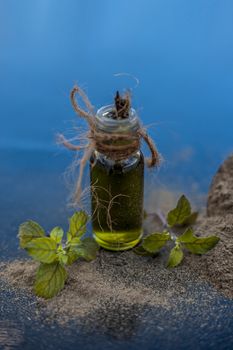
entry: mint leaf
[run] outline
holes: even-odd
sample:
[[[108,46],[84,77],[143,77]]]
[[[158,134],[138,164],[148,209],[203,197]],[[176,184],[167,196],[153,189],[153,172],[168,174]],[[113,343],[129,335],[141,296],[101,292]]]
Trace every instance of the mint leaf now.
[[[66,264],[68,265],[72,265],[79,257],[77,253],[70,247],[67,251],[67,260]]]
[[[67,260],[67,265],[70,265],[74,263],[79,257],[75,249],[75,248],[81,241],[79,237],[74,237],[76,238],[72,238],[67,245],[66,250],[68,259]]]
[[[60,254],[58,255],[59,261],[60,263],[64,265],[66,265],[68,262],[68,256],[65,254]]]
[[[59,261],[62,265],[66,265],[68,262],[68,258],[66,249],[63,249],[62,245],[60,244],[57,249],[57,256]]]
[[[86,230],[86,224],[89,216],[83,211],[75,213],[69,220],[69,230],[67,234],[67,240],[65,246],[62,242],[64,233],[62,227],[54,227],[50,233],[48,238],[40,225],[33,221],[27,221],[20,225],[18,236],[20,240],[20,246],[26,250],[30,256],[41,263],[38,269],[34,286],[34,290],[37,295],[44,298],[50,298],[57,294],[64,286],[67,277],[67,273],[63,265],[69,265],[79,258],[82,257],[88,261],[95,259],[99,247],[93,238],[89,238],[81,239]]]
[[[184,220],[182,223],[183,224],[175,224],[174,226],[178,227],[189,226],[194,225],[196,222],[198,216],[198,212],[194,212],[192,213],[185,219]]]
[[[61,242],[63,237],[64,233],[63,229],[60,227],[57,227],[53,228],[50,234],[50,236],[58,245]]]
[[[167,221],[168,223],[171,227],[177,225],[182,225],[185,220],[191,215],[191,207],[189,202],[187,198],[183,195],[182,195],[178,201],[177,204],[176,208],[170,211],[167,216]]]
[[[193,242],[195,241],[197,237],[195,237],[193,232],[194,232],[192,228],[188,228],[182,235],[177,238],[177,242],[184,243],[188,243]]]
[[[25,248],[30,256],[36,260],[45,263],[49,264],[55,261],[57,257],[56,253],[57,249],[57,245],[55,241],[49,237],[44,237],[42,238],[38,238],[34,239],[27,244],[26,248]]]
[[[67,274],[65,268],[58,262],[54,262],[56,263],[48,264],[41,264],[38,269],[37,271],[36,280],[34,286],[34,290],[36,295],[47,299],[51,298],[56,295],[59,291],[63,289],[67,276]]]
[[[68,247],[71,247],[76,245],[80,243],[81,241],[79,237],[75,237],[71,239],[68,244]]]
[[[195,224],[196,221],[198,216],[198,212],[194,212],[189,215],[191,216],[189,216],[183,221],[182,226],[186,226]]]
[[[42,227],[37,223],[31,220],[30,220],[23,223],[19,226],[19,230],[18,237],[20,241],[20,246],[21,248],[25,248],[28,243],[33,239],[46,236],[45,235],[45,233]]]
[[[69,220],[69,229],[67,234],[67,238],[69,242],[73,237],[80,237],[85,233],[86,229],[86,224],[88,220],[88,216],[84,211],[81,211],[74,213],[72,217]]]
[[[142,245],[139,246],[133,249],[133,252],[138,255],[143,256],[153,256],[151,257],[155,256],[155,253],[151,253],[145,250]]]
[[[167,232],[163,233],[154,233],[148,236],[143,240],[142,247],[147,251],[150,253],[157,253],[167,242],[167,241],[171,239],[170,234]]]
[[[176,244],[176,246],[171,250],[168,261],[167,266],[168,267],[175,267],[180,264],[183,259],[183,252],[181,247],[180,244]]]
[[[88,261],[94,260],[96,257],[98,249],[99,251],[99,246],[93,238],[89,237],[88,237],[84,239],[77,244],[71,246],[71,251],[72,251],[78,256],[76,257],[81,257]]]
[[[193,230],[194,229],[190,228],[185,231],[183,235],[182,235],[176,240],[181,243],[182,243],[183,246],[192,253],[195,254],[204,254],[210,250],[215,247],[215,246],[219,241],[219,237],[215,236],[203,237],[198,237],[193,234]]]

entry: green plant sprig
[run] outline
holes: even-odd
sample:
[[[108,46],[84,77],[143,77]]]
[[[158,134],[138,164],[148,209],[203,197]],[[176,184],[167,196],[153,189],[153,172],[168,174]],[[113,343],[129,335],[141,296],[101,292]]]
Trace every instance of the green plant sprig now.
[[[30,220],[20,224],[18,236],[20,241],[20,247],[26,250],[27,252],[32,258],[40,263],[39,267],[37,271],[34,286],[34,291],[37,296],[48,299],[54,296],[63,289],[68,276],[65,266],[73,264],[78,258],[84,258],[87,262],[95,259],[99,247],[93,238],[88,237],[82,238],[86,231],[86,226],[88,219],[88,215],[83,211],[78,211],[69,220],[69,228],[66,237],[66,241],[63,243],[64,232],[61,227],[57,227],[53,228],[48,237],[43,228],[37,223]]]
[[[64,230],[60,227],[54,227],[48,236],[39,224],[30,220],[20,224],[18,237],[20,241],[20,247],[26,250],[29,255],[35,260],[40,262],[36,275],[34,286],[34,291],[37,296],[47,299],[51,298],[56,295],[63,289],[68,276],[66,266],[73,264],[78,258],[83,258],[87,261],[95,260],[99,247],[93,238],[89,237],[84,238],[88,216],[83,210],[75,213],[69,220],[69,228],[64,242]],[[178,201],[176,207],[167,214],[166,220],[161,213],[157,214],[163,224],[164,228],[163,232],[156,232],[149,235],[144,238],[139,246],[133,249],[134,253],[143,256],[156,256],[167,243],[172,241],[174,245],[170,252],[167,264],[168,267],[174,267],[179,265],[183,261],[185,249],[194,254],[205,254],[215,246],[219,240],[218,236],[199,237],[195,235],[191,225],[195,224],[198,214],[197,212],[192,212],[190,203],[183,194]],[[185,229],[178,237],[174,230],[178,228]]]
[[[174,244],[174,245],[170,252],[166,267],[176,267],[181,263],[184,257],[184,251],[185,249],[194,254],[202,255],[206,253],[210,250],[215,247],[219,240],[218,236],[199,237],[194,234],[194,231],[191,225],[195,224],[198,216],[198,212],[192,212],[190,203],[186,197],[183,194],[179,199],[175,208],[168,212],[166,220],[160,213],[158,215],[164,227],[164,232],[156,232],[151,234],[144,238],[140,246],[137,247],[133,250],[136,254],[144,256],[156,256],[162,248],[171,240]],[[187,228],[179,237],[174,232],[174,228]]]

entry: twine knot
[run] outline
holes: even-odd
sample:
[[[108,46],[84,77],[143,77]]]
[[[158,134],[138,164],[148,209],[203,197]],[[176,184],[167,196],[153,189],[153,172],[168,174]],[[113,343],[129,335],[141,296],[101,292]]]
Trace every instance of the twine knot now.
[[[147,143],[151,153],[151,158],[145,160],[148,167],[153,167],[159,164],[160,158],[155,145],[153,141],[141,125],[136,131],[123,133],[115,132],[108,133],[98,129],[98,126],[95,119],[95,111],[87,96],[79,86],[75,85],[71,91],[70,97],[73,108],[78,115],[86,120],[89,126],[89,130],[87,135],[88,143],[86,146],[81,146],[72,144],[61,135],[59,135],[59,142],[63,144],[67,148],[74,151],[78,151],[85,150],[82,159],[80,160],[79,175],[74,195],[74,202],[78,203],[80,199],[82,191],[81,190],[81,186],[84,169],[87,162],[91,156],[94,150],[104,154],[108,157],[114,160],[121,160],[125,159],[140,149],[141,138]],[[128,112],[130,108],[130,95],[127,93],[124,98],[121,98],[118,91],[115,98],[115,105],[116,107],[113,119],[123,119],[128,117]],[[78,104],[75,96],[78,95],[82,98],[87,110],[82,109]]]

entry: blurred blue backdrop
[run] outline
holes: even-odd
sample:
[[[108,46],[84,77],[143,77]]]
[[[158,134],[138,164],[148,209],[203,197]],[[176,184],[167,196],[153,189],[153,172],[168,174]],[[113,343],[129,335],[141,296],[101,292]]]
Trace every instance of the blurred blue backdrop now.
[[[19,224],[28,219],[38,221],[46,231],[57,225],[68,228],[67,196],[69,192],[62,175],[73,159],[71,153],[55,144],[55,136],[58,131],[70,136],[74,135],[74,126],[81,124],[71,107],[69,93],[76,81],[85,89],[95,108],[112,102],[116,90],[132,89],[133,103],[145,125],[150,126],[149,130],[165,160],[160,170],[152,172],[147,177],[147,195],[161,186],[164,191],[148,200],[152,212],[159,203],[170,205],[171,195],[181,193],[206,193],[212,177],[220,163],[233,149],[232,135],[233,123],[233,0],[52,0],[0,0],[0,208],[0,260],[26,256],[18,247],[17,235]],[[203,313],[201,306],[194,312],[192,302],[187,309],[188,318],[182,319],[182,315],[166,313],[160,320],[160,313],[152,314],[153,324],[141,324],[136,337],[121,343],[111,339],[116,348],[139,349],[171,349],[175,347],[196,349],[197,344],[203,349],[229,349],[232,338],[230,312],[221,296],[219,300],[213,298],[215,318]],[[23,349],[44,349],[44,344],[51,349],[73,349],[94,343],[100,349],[109,348],[109,336],[86,336],[76,327],[67,335],[62,329],[46,323],[41,329],[25,313],[28,304],[16,304],[17,298],[7,289],[5,305],[0,314],[0,335],[6,340],[5,320],[13,320],[13,324],[23,329]],[[127,73],[138,78],[140,83],[136,88],[134,80],[128,76],[113,76],[117,73]],[[9,333],[11,339],[17,333],[14,327]],[[165,321],[169,328],[161,328]],[[176,327],[170,325],[175,319]],[[13,338],[6,348],[13,344]]]
[[[116,1],[110,0],[59,0],[0,0],[0,98],[1,132],[0,149],[35,150],[47,150],[56,149],[55,140],[55,132],[68,131],[79,122],[70,105],[69,92],[76,81],[85,89],[96,108],[112,101],[116,89],[132,88],[134,106],[138,111],[145,125],[151,125],[150,131],[166,161],[164,166],[167,172],[173,172],[175,168],[188,174],[195,174],[197,182],[206,179],[203,188],[207,186],[214,171],[224,157],[232,150],[233,104],[233,2],[229,0],[120,0]],[[114,73],[126,72],[138,78],[141,84],[135,89],[135,81],[127,76],[115,77]]]

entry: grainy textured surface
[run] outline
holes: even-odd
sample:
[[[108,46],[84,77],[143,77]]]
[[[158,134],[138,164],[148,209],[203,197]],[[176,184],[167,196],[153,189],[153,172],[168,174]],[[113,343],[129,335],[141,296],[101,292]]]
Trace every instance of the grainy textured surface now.
[[[217,172],[213,179],[210,189],[208,197],[207,208],[207,212],[208,216],[221,215],[226,215],[226,213],[233,213],[233,155],[230,155],[224,162],[220,167]]]
[[[186,253],[182,265],[172,270],[165,267],[168,255],[168,248],[164,249],[156,258],[147,258],[134,255],[132,251],[117,253],[113,253],[101,250],[96,260],[90,263],[79,261],[69,269],[69,278],[63,291],[52,300],[45,301],[33,295],[32,290],[37,264],[28,258],[15,260],[17,253],[11,253],[12,260],[0,262],[0,349],[56,349],[63,350],[80,348],[85,349],[142,349],[202,349],[227,350],[233,348],[233,339],[232,330],[233,326],[232,275],[232,241],[233,215],[225,210],[225,214],[211,217],[200,217],[195,229],[197,234],[204,235],[217,234],[221,239],[218,245],[206,255],[196,256]],[[16,200],[14,210],[17,221],[2,220],[1,227],[3,238],[7,237],[8,248],[2,250],[9,259],[10,245],[9,237],[16,247],[17,242],[15,238],[17,226],[25,216],[25,211],[31,216],[30,208],[25,208],[21,216],[17,214],[21,208]],[[150,215],[145,223],[145,233],[163,229],[156,215]],[[46,226],[50,226],[57,218],[58,208],[54,205],[60,202],[55,200],[47,217],[41,214]],[[7,208],[5,204],[2,208],[2,218],[7,217]],[[37,207],[33,207],[37,214],[41,207],[41,200]],[[40,217],[35,220],[41,221]]]
[[[101,250],[96,260],[90,263],[80,261],[69,268],[69,278],[65,288],[58,296],[49,301],[37,300],[40,306],[46,314],[46,318],[51,320],[55,319],[62,324],[77,319],[81,320],[88,316],[89,321],[99,315],[97,310],[116,305],[127,305],[128,308],[133,308],[136,304],[138,309],[145,307],[161,307],[167,310],[175,310],[177,301],[181,302],[187,300],[198,305],[198,294],[201,283],[211,284],[214,288],[211,292],[203,293],[203,297],[207,303],[212,299],[214,293],[218,290],[228,297],[233,297],[233,274],[232,270],[233,260],[233,244],[232,239],[233,215],[228,215],[223,219],[222,217],[204,218],[200,219],[197,225],[196,232],[201,235],[218,234],[221,239],[219,244],[206,255],[198,256],[187,253],[182,265],[174,269],[166,269],[166,262],[168,255],[168,249],[164,249],[156,258],[137,256],[131,251],[117,253]],[[16,289],[21,288],[31,295],[32,286],[37,264],[30,259],[2,263],[0,277],[11,286]],[[190,287],[193,292],[190,294]]]
[[[214,287],[229,297],[233,298],[233,227],[233,214],[227,214],[224,216],[216,216],[202,219],[198,224],[196,228],[196,234],[203,236],[214,234],[220,237],[220,240],[217,246],[207,254],[203,255],[199,257],[189,254],[186,259],[187,263],[205,280],[213,284]]]

